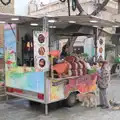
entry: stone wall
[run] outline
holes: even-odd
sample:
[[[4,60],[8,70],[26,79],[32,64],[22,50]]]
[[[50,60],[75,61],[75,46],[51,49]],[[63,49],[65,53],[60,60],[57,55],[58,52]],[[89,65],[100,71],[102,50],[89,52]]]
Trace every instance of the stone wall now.
[[[11,0],[11,3],[5,6],[6,5],[3,5],[0,1],[0,12],[5,13],[14,13],[14,0]],[[9,1],[7,0],[2,0],[5,1]]]

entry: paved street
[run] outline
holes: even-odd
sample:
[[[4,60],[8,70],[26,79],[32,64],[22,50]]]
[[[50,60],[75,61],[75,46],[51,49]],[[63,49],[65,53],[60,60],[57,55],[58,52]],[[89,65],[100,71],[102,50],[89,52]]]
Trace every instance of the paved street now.
[[[42,111],[43,107],[42,105],[37,105],[33,107],[30,107],[28,103],[28,101],[22,100],[16,100],[12,101],[8,101],[10,102],[8,104],[4,103],[1,103],[0,106],[0,120],[119,120],[120,118],[120,111],[106,110],[102,110],[99,108],[88,109],[80,106],[80,104],[76,104],[73,108],[69,108],[63,107],[60,106],[56,108],[56,107],[51,108],[51,109],[48,116],[44,116],[43,109]],[[120,93],[119,95],[120,87],[120,78],[115,78],[111,81],[111,85],[109,91],[109,99],[114,99],[119,102],[120,100]]]

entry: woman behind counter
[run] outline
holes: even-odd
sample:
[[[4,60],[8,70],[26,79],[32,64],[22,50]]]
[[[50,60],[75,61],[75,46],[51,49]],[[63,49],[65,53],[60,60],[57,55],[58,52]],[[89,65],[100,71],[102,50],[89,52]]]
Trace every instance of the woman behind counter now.
[[[66,45],[64,45],[62,49],[62,51],[60,57],[62,59],[63,59],[69,55],[68,52],[68,46]]]
[[[64,58],[68,56],[69,54],[68,53],[68,49],[67,45],[64,45],[62,49],[62,50],[61,54],[59,50],[54,50],[49,53],[51,54],[49,55],[54,56],[53,63],[53,65],[63,62],[64,62]]]

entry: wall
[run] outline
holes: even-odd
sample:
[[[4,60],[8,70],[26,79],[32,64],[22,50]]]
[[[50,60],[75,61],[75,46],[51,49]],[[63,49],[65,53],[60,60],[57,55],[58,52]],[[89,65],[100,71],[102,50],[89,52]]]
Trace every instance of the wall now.
[[[36,15],[34,16],[38,15],[36,16],[40,15],[44,15],[48,14],[52,16],[63,15],[68,15],[67,3],[65,2],[66,3],[59,2],[59,0],[56,1],[56,0],[54,1],[56,2],[53,2],[51,3],[37,8],[36,10],[32,8],[36,6],[35,4],[30,4],[30,15]],[[78,0],[80,1],[82,6],[86,13],[90,14],[90,12],[91,14],[93,10],[96,9],[95,4],[96,3],[92,1],[94,0],[86,0],[82,1],[84,0]],[[110,1],[106,7],[107,12],[111,13],[114,14],[118,13],[117,12],[117,6],[116,2]],[[71,9],[71,14],[74,15],[78,14],[78,10],[77,9],[74,13]],[[106,15],[101,16],[104,18],[107,14],[106,12]],[[109,20],[112,20],[108,18],[110,17],[105,17]],[[102,12],[99,16],[104,12],[106,11],[102,11]],[[40,4],[38,3],[36,2],[36,4]],[[112,11],[110,10],[113,9]],[[52,0],[48,0],[50,1]]]
[[[28,4],[30,0],[15,0],[15,14],[20,15],[27,15],[28,13]]]
[[[0,12],[3,13],[14,13],[14,1],[16,0],[11,0],[11,3],[10,4],[5,6],[6,5],[3,5],[0,1]]]

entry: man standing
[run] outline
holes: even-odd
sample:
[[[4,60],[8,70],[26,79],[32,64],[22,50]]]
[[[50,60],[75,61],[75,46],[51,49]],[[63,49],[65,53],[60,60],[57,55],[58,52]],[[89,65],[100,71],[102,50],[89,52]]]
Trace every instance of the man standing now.
[[[99,73],[98,85],[99,91],[100,103],[101,104],[97,106],[100,107],[104,109],[105,109],[109,108],[109,104],[107,98],[107,89],[109,84],[110,78],[110,69],[109,65],[107,61],[102,61],[100,62],[101,66]]]

